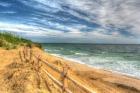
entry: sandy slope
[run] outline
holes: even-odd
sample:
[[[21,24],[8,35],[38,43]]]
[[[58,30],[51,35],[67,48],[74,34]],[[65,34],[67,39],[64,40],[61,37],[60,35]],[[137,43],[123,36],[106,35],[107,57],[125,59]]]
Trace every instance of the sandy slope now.
[[[34,67],[29,65],[28,63],[24,63],[20,62],[19,55],[19,50],[22,50],[22,48],[18,48],[20,49],[12,50],[6,50],[0,49],[0,93],[61,93],[61,89],[60,88],[56,86],[56,84],[52,82],[44,72],[34,70]],[[41,50],[37,48],[32,48],[33,52],[36,56],[40,55],[43,60],[47,61],[51,64],[61,69],[66,65],[70,67],[68,75],[81,84],[92,90],[93,92],[98,93],[140,93],[140,80],[135,78],[130,77],[107,71],[95,69],[84,65],[69,61],[62,58],[60,58],[56,57],[44,52]],[[87,93],[84,91],[76,85],[69,81],[67,81],[67,87],[74,93]],[[46,66],[47,65],[41,63],[42,65],[41,69],[44,69],[48,71],[53,76],[58,80],[61,81],[61,76],[50,68]],[[31,59],[34,60],[36,59]]]

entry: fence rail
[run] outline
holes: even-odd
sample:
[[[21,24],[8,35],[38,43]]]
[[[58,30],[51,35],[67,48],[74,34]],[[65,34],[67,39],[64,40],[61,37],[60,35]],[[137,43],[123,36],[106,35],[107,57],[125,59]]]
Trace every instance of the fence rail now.
[[[90,88],[85,86],[81,83],[77,81],[70,77],[71,76],[65,75],[67,76],[63,77],[69,80],[75,84],[83,90],[87,92],[88,93],[96,93]],[[64,74],[66,73],[62,71],[52,64],[51,64],[48,62],[41,59],[41,58],[34,55],[35,57],[36,58],[45,64],[58,73],[62,75],[62,73]],[[42,70],[54,81],[55,79],[55,83],[59,85],[60,87],[64,87],[65,88],[65,84],[64,86],[61,82],[57,81],[56,83],[56,79],[50,74],[48,74],[50,73],[45,70]],[[67,89],[63,89],[68,93],[73,93],[69,90]]]
[[[51,80],[53,80],[59,87],[63,88],[63,84],[57,80],[50,74],[44,69],[43,70]],[[68,93],[72,93],[69,89],[65,88],[64,91]]]
[[[63,71],[62,69],[60,70],[59,68],[52,64],[47,61],[44,60],[40,57],[42,56],[37,56],[33,53],[32,49],[25,47],[24,47],[23,51],[19,51],[19,55],[21,62],[29,63],[33,65],[31,65],[36,72],[38,72],[38,78],[39,76],[39,72],[41,71],[45,72],[46,75],[58,86],[59,86],[63,93],[73,93],[69,88],[68,90],[68,86],[66,84],[66,80],[72,81],[71,82],[79,87],[79,88],[87,93],[96,93],[88,86],[86,86],[79,82],[75,80],[71,77],[68,75],[69,68],[67,66],[63,67]],[[42,63],[43,63],[47,66],[49,67],[56,72],[61,75],[62,79],[62,82],[61,82],[54,77],[54,76],[49,73],[49,71],[44,68],[42,68]],[[40,82],[37,83],[40,85]],[[35,57],[35,61],[34,59]]]

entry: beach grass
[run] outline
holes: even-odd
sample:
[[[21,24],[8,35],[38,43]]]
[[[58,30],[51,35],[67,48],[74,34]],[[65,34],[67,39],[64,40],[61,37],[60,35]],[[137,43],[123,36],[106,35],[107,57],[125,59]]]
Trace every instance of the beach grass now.
[[[18,47],[19,46],[24,46],[25,45],[31,47],[33,45],[38,46],[36,47],[41,47],[41,45],[37,43],[35,43],[30,40],[25,39],[19,36],[12,33],[4,32],[0,32],[0,47],[4,48],[8,50],[9,49],[14,49]]]

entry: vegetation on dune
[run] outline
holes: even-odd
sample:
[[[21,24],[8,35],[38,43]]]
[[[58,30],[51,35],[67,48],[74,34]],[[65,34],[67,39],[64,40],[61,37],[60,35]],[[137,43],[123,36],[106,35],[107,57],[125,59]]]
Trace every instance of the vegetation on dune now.
[[[17,46],[21,46],[25,45],[30,47],[34,45],[41,48],[41,45],[36,43],[34,43],[30,40],[25,39],[21,37],[11,33],[3,32],[4,33],[0,33],[0,47],[2,47],[6,49],[13,49],[19,47]]]

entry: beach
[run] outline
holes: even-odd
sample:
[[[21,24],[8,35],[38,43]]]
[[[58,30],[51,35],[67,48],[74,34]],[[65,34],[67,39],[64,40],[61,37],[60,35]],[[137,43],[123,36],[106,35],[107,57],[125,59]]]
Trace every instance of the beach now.
[[[46,61],[53,65],[54,66],[61,69],[65,66],[69,67],[69,71],[68,76],[70,77],[81,84],[82,85],[86,86],[86,88],[93,91],[93,93],[140,93],[140,79],[117,73],[111,71],[107,71],[102,69],[92,68],[94,67],[89,67],[88,65],[82,64],[64,59],[65,58],[57,57],[55,56],[45,52],[42,50],[38,48],[34,47],[35,48],[32,48],[33,53],[37,56],[39,55],[41,59]],[[5,71],[8,68],[6,67],[12,63],[13,63],[13,59],[18,58],[18,54],[21,49],[22,51],[22,48],[17,49],[9,50],[0,49],[0,56],[1,56],[0,60],[1,64],[0,69],[1,69],[0,74],[1,72],[0,79],[1,77],[1,82],[0,84],[4,85],[4,83],[2,83],[3,76],[2,76]],[[67,86],[70,90],[74,90],[74,92],[72,93],[89,93],[87,92],[80,92],[81,88],[77,88],[77,87],[71,83],[68,83],[67,81]],[[44,68],[53,76],[57,79],[59,80],[61,76],[50,68],[43,65],[42,68]],[[25,93],[29,92],[27,93],[36,93],[31,91],[29,88]],[[41,93],[49,93],[44,87],[42,91],[46,91]],[[61,93],[57,90],[53,88],[54,89],[51,89],[56,91],[52,93]],[[31,87],[32,87],[32,84],[28,83],[26,84]],[[43,83],[42,82],[42,87],[44,86]],[[33,85],[35,86],[35,82]],[[4,80],[3,82],[5,82]],[[75,86],[76,88],[74,88]],[[7,93],[6,91],[5,93]],[[10,93],[9,91],[8,93]]]
[[[140,17],[140,0],[0,0],[0,93],[140,93]]]
[[[140,45],[135,45],[119,44],[121,45],[113,44],[73,44],[75,43],[67,44],[59,43],[57,44],[42,44],[43,47],[46,52],[54,55],[60,57],[73,61],[75,61],[81,64],[84,64],[90,66],[94,68],[100,69],[104,69],[107,70],[124,74],[135,77],[140,78],[140,63],[139,65],[140,57]]]
[[[94,67],[89,67],[88,65],[82,64],[75,62],[69,61],[62,58],[47,54],[50,56],[48,60],[50,61],[48,62],[54,62],[56,60],[61,60],[61,62],[68,64],[74,71],[74,73],[75,71],[77,76],[78,74],[78,78],[79,76],[81,80],[86,81],[86,83],[92,86],[93,88],[98,90],[102,92],[100,93],[135,93],[135,91],[140,92],[136,90],[140,90],[140,80],[136,78],[127,76],[128,75],[125,75],[113,72],[100,69],[92,68]]]

